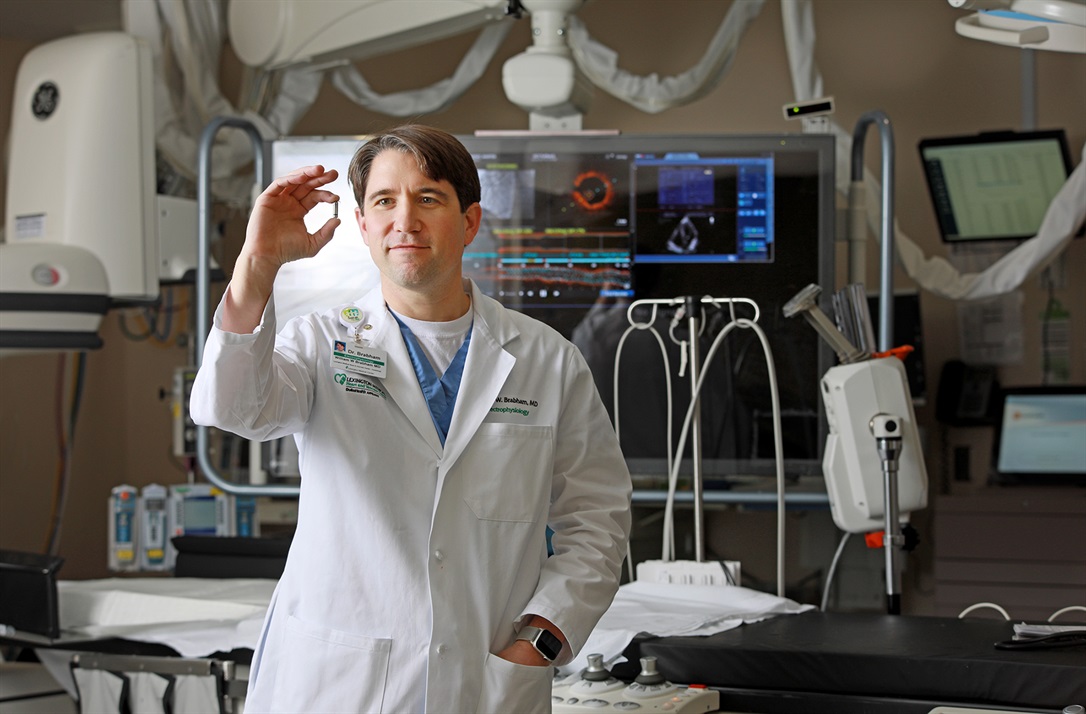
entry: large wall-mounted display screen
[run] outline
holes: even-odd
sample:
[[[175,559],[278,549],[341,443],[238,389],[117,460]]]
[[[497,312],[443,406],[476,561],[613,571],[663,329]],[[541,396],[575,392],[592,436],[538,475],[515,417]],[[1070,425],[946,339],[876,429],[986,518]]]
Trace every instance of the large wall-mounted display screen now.
[[[830,135],[629,135],[497,133],[460,137],[476,161],[482,185],[483,227],[464,255],[464,270],[486,293],[553,326],[579,346],[589,362],[608,411],[613,411],[615,350],[628,324],[625,308],[634,300],[708,296],[750,298],[760,306],[760,325],[771,343],[779,385],[788,475],[819,475],[826,432],[818,384],[833,357],[804,319],[783,317],[783,304],[809,283],[821,284],[827,305],[834,286],[834,141]],[[702,396],[702,447],[706,478],[723,486],[730,476],[773,474],[771,401],[762,348],[751,330],[732,332],[710,366]],[[666,398],[662,356],[655,340],[641,330],[624,343],[619,382],[621,442],[636,475],[664,474],[666,453]],[[278,174],[309,162],[340,168],[343,186],[333,188],[347,198],[346,167],[360,138],[287,138],[273,145],[273,171]],[[331,245],[329,268],[342,274],[317,281],[296,273],[287,277],[288,288],[315,284],[342,287],[374,278],[354,263],[367,260],[348,202],[339,208],[344,222]],[[689,378],[678,377],[679,347],[674,341],[688,339],[683,325],[670,329],[675,309],[662,309],[655,320],[669,352],[675,403],[675,439],[690,396]],[[702,356],[731,315],[711,308],[703,315]]]

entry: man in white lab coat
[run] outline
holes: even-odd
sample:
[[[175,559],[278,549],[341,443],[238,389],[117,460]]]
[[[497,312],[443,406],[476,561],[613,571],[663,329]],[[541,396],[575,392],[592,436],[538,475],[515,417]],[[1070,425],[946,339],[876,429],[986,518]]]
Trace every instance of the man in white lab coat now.
[[[256,201],[229,287],[218,309],[190,402],[194,420],[259,440],[295,434],[302,476],[297,529],[282,578],[272,600],[251,670],[246,712],[548,712],[553,669],[578,651],[615,594],[629,530],[630,477],[584,359],[571,344],[547,326],[497,304],[461,276],[461,255],[478,230],[481,215],[479,178],[470,155],[454,136],[418,125],[399,127],[362,145],[349,169],[362,236],[381,274],[381,286],[351,305],[294,319],[277,336],[271,290],[279,266],[314,254],[332,237],[338,218],[309,235],[302,219],[314,206],[339,199],[325,188],[338,174],[315,165],[276,180]],[[551,556],[546,545],[546,526],[553,530]]]

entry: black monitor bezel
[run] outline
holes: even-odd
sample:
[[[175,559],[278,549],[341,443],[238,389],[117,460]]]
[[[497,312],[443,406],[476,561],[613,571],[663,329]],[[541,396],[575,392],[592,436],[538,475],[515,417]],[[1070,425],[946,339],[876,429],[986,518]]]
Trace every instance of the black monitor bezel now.
[[[834,284],[835,257],[836,155],[835,137],[829,134],[619,134],[604,132],[553,134],[511,131],[457,136],[471,151],[489,147],[498,150],[508,147],[536,147],[569,150],[591,143],[593,150],[633,151],[651,145],[678,151],[688,150],[760,152],[805,152],[812,155],[814,166],[812,177],[817,178],[819,215],[816,231],[819,238],[817,276],[823,291],[819,301],[823,311],[831,310],[830,298]],[[705,464],[706,477],[725,488],[731,475],[773,476],[775,469],[772,459],[722,459]],[[809,459],[785,459],[785,472],[790,477],[822,477],[822,455],[828,430],[817,381],[811,385],[814,407],[818,412],[817,455]],[[366,136],[285,136],[276,140],[274,144],[311,143],[315,146],[342,149],[364,143]],[[821,377],[834,363],[833,351],[817,337],[817,374]],[[659,474],[663,471],[660,460],[629,458],[631,472]],[[798,329],[807,329],[798,318],[791,318],[800,323]],[[772,265],[765,265],[760,270],[771,271]],[[277,150],[274,145],[269,152],[274,157]]]
[[[926,167],[926,149],[937,148],[1001,144],[1028,141],[1055,141],[1059,147],[1066,176],[1070,176],[1073,166],[1065,129],[1044,129],[1024,132],[1006,131],[983,132],[976,134],[929,138],[922,139],[918,144],[918,153],[921,163],[921,168],[942,242],[951,245],[981,244],[993,242],[997,243],[1025,240],[1034,237],[1034,234],[1014,234],[986,237],[961,237],[951,233],[942,219],[938,206],[938,190],[933,183]]]
[[[474,154],[483,152],[510,153],[515,149],[527,153],[534,151],[580,151],[591,145],[593,152],[635,152],[650,146],[675,152],[698,151],[707,154],[736,152],[754,154],[770,152],[807,152],[816,155],[817,169],[820,243],[818,273],[818,282],[824,289],[819,301],[823,310],[831,311],[830,297],[834,283],[835,253],[833,249],[835,239],[836,171],[835,138],[828,134],[583,134],[554,135],[519,132],[488,132],[459,138]],[[714,457],[703,462],[704,477],[709,487],[729,488],[736,476],[772,477],[775,473],[775,463],[764,458],[734,459]],[[828,428],[819,393],[815,395],[814,403],[819,411],[817,456],[809,459],[785,459],[785,471],[788,478],[823,477],[822,460]],[[638,476],[656,477],[666,473],[663,459],[627,457],[631,472]],[[834,353],[823,341],[817,340],[817,372],[820,377],[834,364]],[[820,392],[817,379],[811,389]],[[689,468],[683,468],[681,473],[690,474]]]

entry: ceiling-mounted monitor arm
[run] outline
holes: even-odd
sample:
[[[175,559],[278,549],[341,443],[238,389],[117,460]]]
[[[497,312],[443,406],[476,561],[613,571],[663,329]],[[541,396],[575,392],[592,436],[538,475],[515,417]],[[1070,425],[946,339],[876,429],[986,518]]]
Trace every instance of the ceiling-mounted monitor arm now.
[[[864,140],[867,128],[873,124],[877,126],[880,134],[882,167],[881,176],[881,218],[880,231],[881,247],[878,349],[883,352],[893,349],[893,275],[894,247],[893,243],[894,209],[893,201],[894,147],[891,123],[885,112],[875,110],[862,115],[855,126],[852,144],[851,180],[854,184],[864,182]]]
[[[530,13],[533,45],[523,52],[506,61],[502,70],[502,82],[507,98],[529,113],[530,130],[580,131],[583,117],[591,101],[592,89],[590,83],[574,61],[568,41],[568,19],[583,5],[585,0],[521,0],[521,5]]]
[[[196,311],[194,364],[199,370],[210,325],[210,247],[212,231],[211,158],[215,137],[220,129],[227,127],[241,129],[249,136],[253,148],[255,183],[262,188],[268,182],[263,139],[255,125],[246,120],[233,117],[215,117],[207,124],[202,132],[199,145],[197,186],[198,190],[198,242],[196,284]],[[201,471],[210,482],[224,491],[233,495],[270,496],[298,496],[299,488],[290,486],[248,485],[235,483],[222,477],[211,462],[210,456],[208,427],[196,426],[196,455]]]

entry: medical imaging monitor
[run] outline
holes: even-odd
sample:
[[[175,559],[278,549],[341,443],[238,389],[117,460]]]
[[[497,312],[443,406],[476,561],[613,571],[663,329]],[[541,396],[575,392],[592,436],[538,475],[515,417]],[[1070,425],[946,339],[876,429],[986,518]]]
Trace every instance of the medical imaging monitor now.
[[[1022,240],[1035,236],[1051,201],[1066,181],[1071,170],[1071,161],[1065,133],[1061,130],[984,133],[978,135],[923,139],[918,147],[942,239],[949,243],[997,240]]]
[[[546,322],[575,343],[585,355],[607,410],[614,414],[615,352],[627,326],[627,308],[633,300],[742,296],[756,301],[775,361],[783,417],[786,471],[790,476],[819,475],[826,430],[818,384],[834,356],[804,320],[783,317],[783,304],[811,282],[823,286],[827,304],[833,286],[834,139],[827,135],[664,135],[496,133],[460,137],[474,158],[481,181],[482,226],[463,258],[464,272],[495,300]],[[752,330],[732,332],[709,368],[701,398],[705,479],[723,484],[730,476],[774,474],[771,400],[763,350]],[[634,473],[665,474],[667,421],[664,366],[659,346],[645,329],[625,339],[619,373],[620,439]],[[337,277],[326,279],[290,274],[292,286],[354,285],[371,271],[353,219],[348,187],[334,187],[345,198],[340,207],[341,226],[331,246],[336,259],[325,261]],[[350,155],[362,139],[287,137],[273,144],[273,169],[277,174],[305,163],[321,163],[345,174]],[[682,324],[672,330],[675,309],[659,309],[654,326],[662,336],[670,363],[675,405],[673,443],[677,439],[690,394],[689,377],[679,377],[680,341],[689,339]],[[703,360],[714,337],[731,318],[724,310],[706,310],[699,342]]]

